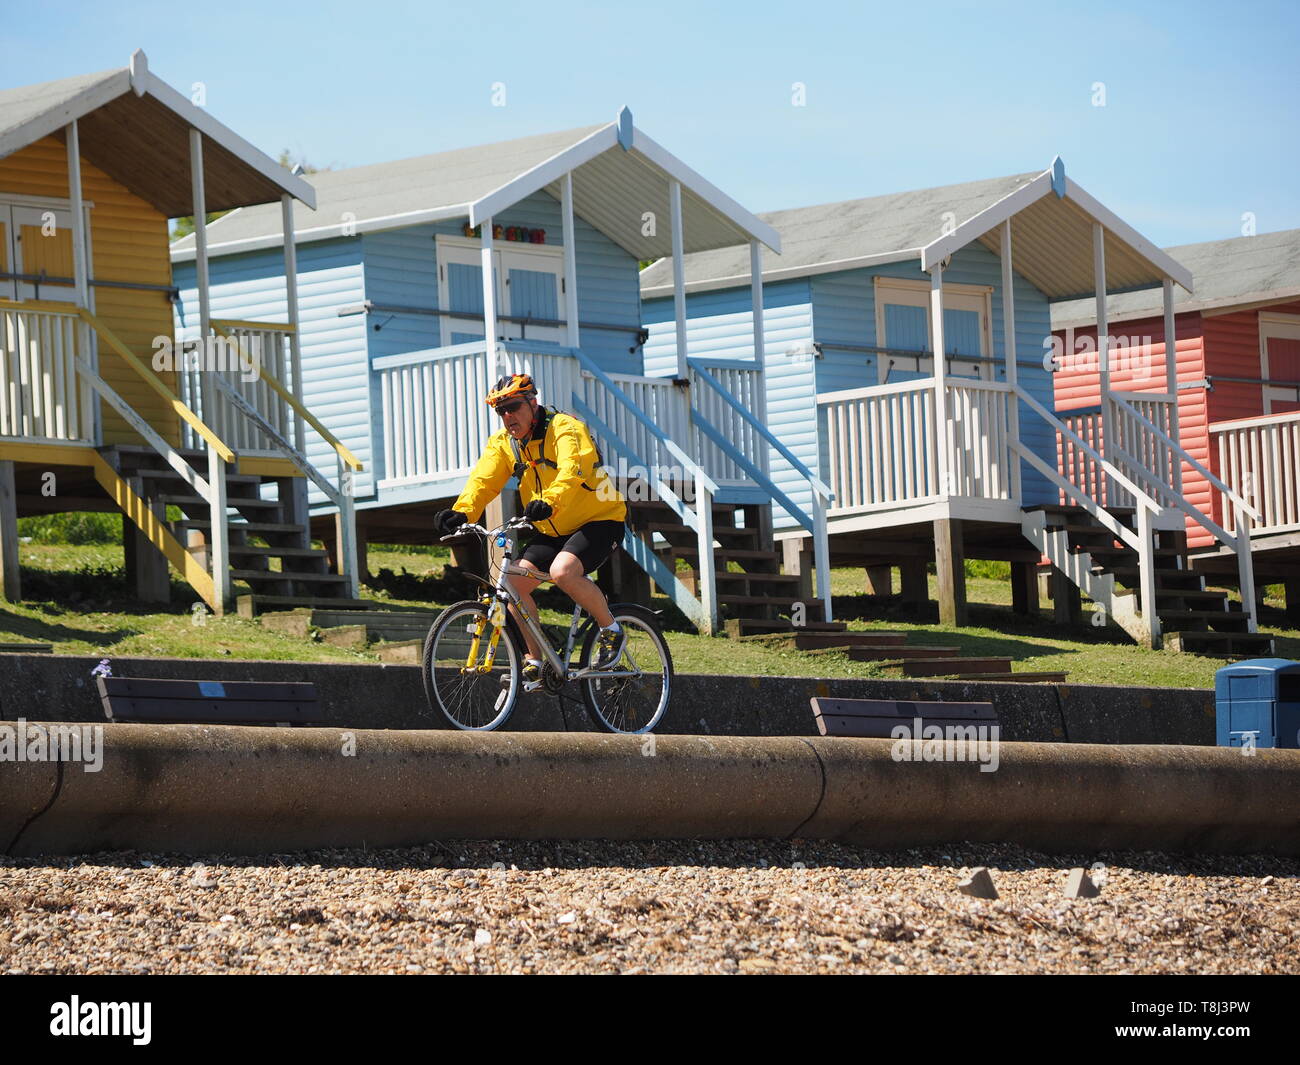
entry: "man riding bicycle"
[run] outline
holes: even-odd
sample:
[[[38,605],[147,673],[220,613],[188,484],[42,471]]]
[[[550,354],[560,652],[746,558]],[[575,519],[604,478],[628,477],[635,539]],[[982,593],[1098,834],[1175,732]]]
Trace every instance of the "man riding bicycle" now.
[[[600,625],[594,669],[611,669],[623,653],[623,628],[614,620],[605,597],[587,575],[602,565],[624,538],[627,505],[600,465],[600,454],[585,424],[573,417],[539,405],[535,385],[529,374],[517,373],[500,378],[484,399],[502,419],[502,429],[492,434],[454,507],[436,514],[435,525],[445,537],[482,513],[486,504],[499,495],[512,475],[518,477],[524,517],[537,529],[516,562],[528,575],[511,575],[506,579],[528,613],[535,619],[538,611],[531,594],[547,576]],[[528,649],[523,673],[524,691],[536,691],[542,684],[542,651],[528,627],[520,625]]]

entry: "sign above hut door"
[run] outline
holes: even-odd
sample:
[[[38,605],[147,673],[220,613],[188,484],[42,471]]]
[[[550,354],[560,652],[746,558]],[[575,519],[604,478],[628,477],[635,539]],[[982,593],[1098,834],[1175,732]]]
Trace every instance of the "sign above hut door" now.
[[[11,235],[13,273],[71,279],[75,273],[70,210],[16,205],[11,207],[0,206],[0,225],[8,221]],[[23,280],[15,283],[18,299],[76,302],[76,290],[73,284]]]
[[[1279,414],[1300,411],[1300,316],[1260,314],[1261,356],[1261,376],[1268,382],[1296,382],[1296,386],[1270,384],[1263,387],[1263,409],[1265,414]]]
[[[929,283],[877,277],[875,287],[877,346],[889,350],[876,355],[878,384],[888,384],[934,376],[934,364],[930,332]],[[972,286],[952,286],[944,285],[944,343],[949,357],[948,376],[990,380],[993,363],[984,360],[989,356],[989,290]],[[960,359],[962,355],[973,357],[968,363]],[[916,356],[906,355],[910,351],[919,352]]]

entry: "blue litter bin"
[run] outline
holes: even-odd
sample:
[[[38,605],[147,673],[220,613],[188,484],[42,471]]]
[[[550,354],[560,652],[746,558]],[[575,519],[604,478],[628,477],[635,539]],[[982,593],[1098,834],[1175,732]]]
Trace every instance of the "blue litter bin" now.
[[[1223,667],[1216,672],[1216,741],[1219,746],[1245,747],[1251,743],[1260,748],[1300,748],[1300,662],[1278,659],[1257,659]]]

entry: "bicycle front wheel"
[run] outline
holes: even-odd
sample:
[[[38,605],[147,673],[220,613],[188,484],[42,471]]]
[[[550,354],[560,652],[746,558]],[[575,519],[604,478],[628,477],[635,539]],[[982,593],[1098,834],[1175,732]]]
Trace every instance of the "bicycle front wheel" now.
[[[612,669],[586,677],[580,683],[584,703],[593,722],[601,729],[614,733],[639,734],[650,732],[660,723],[668,707],[672,688],[673,666],[668,646],[652,613],[632,605],[610,607],[614,617],[625,630],[625,644],[622,656]],[[585,667],[593,661],[598,630],[593,624],[584,642],[580,662]]]
[[[521,690],[522,653],[508,627],[501,629],[491,670],[484,671],[493,630],[483,603],[467,600],[452,605],[441,613],[426,638],[423,657],[423,681],[430,708],[445,717],[453,727],[464,730],[487,731],[500,727],[510,716]]]

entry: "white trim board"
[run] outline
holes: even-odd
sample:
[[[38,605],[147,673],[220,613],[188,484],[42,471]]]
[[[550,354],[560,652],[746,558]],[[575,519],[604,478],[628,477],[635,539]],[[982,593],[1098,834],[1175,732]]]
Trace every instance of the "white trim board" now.
[[[130,73],[124,68],[92,85],[55,108],[34,117],[27,122],[0,135],[0,159],[62,129],[74,120],[131,91]]]
[[[1052,170],[1049,169],[992,205],[963,222],[952,233],[942,236],[925,247],[922,252],[922,268],[927,271],[955,252],[1052,192]],[[1140,256],[1163,275],[1177,283],[1189,293],[1193,291],[1192,273],[1085,191],[1077,182],[1064,177],[1065,198],[1071,200],[1082,210]]]
[[[0,159],[58,131],[72,122],[133,91],[138,95],[151,95],[188,124],[224,148],[277,187],[311,207],[315,207],[316,197],[314,188],[238,135],[147,69],[147,60],[142,51],[132,55],[132,65],[110,74],[57,106],[0,135]]]
[[[472,225],[476,225],[551,184],[595,157],[619,146],[618,122],[603,127],[582,140],[521,174],[469,205],[469,217]],[[634,126],[630,153],[638,155],[673,179],[751,237],[760,241],[778,254],[781,247],[780,234],[771,226],[763,222]]]
[[[413,225],[468,217],[468,205],[462,204],[379,217],[353,222],[342,222],[294,231],[295,244],[343,237],[359,236],[364,233],[404,228]],[[226,242],[208,242],[208,257],[281,247],[284,242],[282,233],[273,233]],[[173,247],[170,252],[171,262],[192,261],[195,257],[194,244],[183,247]],[[209,232],[227,216],[222,217],[208,226]]]
[[[1300,286],[1293,286],[1267,292],[1255,292],[1204,300],[1190,300],[1175,304],[1175,315],[1198,313],[1207,318],[1252,310],[1294,300],[1300,297]],[[1136,311],[1123,311],[1108,314],[1108,323],[1113,325],[1118,323],[1162,318],[1162,311],[1158,306]],[[1069,329],[1089,328],[1095,325],[1095,315],[1052,323],[1052,331]]]
[[[921,248],[897,250],[803,266],[764,269],[762,273],[763,284],[821,274],[839,272],[866,267],[916,260],[920,258]],[[685,291],[689,294],[696,292],[747,286],[751,283],[751,273],[690,281],[685,284]],[[672,297],[674,287],[671,283],[642,289],[642,300]]]

